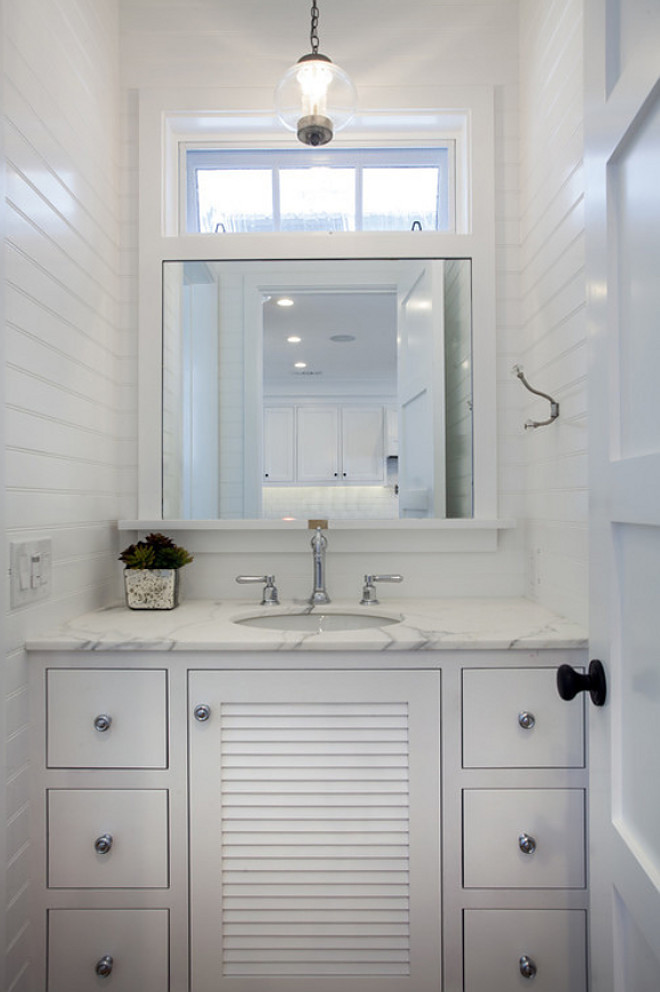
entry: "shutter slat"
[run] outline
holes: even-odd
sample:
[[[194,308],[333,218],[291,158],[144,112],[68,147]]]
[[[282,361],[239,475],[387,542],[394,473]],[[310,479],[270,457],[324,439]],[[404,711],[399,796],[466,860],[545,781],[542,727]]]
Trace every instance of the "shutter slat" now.
[[[410,971],[409,963],[393,964],[388,964],[384,962],[356,963],[346,963],[332,961],[322,964],[300,963],[296,962],[280,963],[270,962],[266,963],[256,962],[244,963],[225,963],[223,967],[223,974],[228,977],[235,976],[250,976],[265,975],[269,977],[294,975],[312,978],[331,976],[352,975],[379,976],[394,976],[408,975]]]
[[[306,870],[303,878],[297,878],[295,884],[315,885],[319,886],[328,885],[342,886],[360,884],[365,889],[371,886],[380,885],[387,886],[391,885],[408,886],[408,873],[404,871],[397,873],[389,872],[385,879],[378,871],[356,871],[342,872],[334,870],[330,872],[311,872]],[[269,885],[273,884],[282,885],[293,882],[280,871],[252,871],[248,880],[243,873],[225,870],[222,877],[224,887],[234,884],[259,885]]]
[[[348,975],[380,976],[409,974],[409,824],[408,709],[406,703],[342,704],[223,704],[221,708],[221,829],[223,933],[223,974],[227,976],[305,976],[309,978]]]
[[[336,832],[326,832],[318,830],[288,832],[276,830],[258,832],[242,831],[228,830],[223,833],[223,841],[227,846],[256,845],[298,845],[302,842],[306,844],[353,844],[362,846],[375,844],[396,845],[406,845],[407,853],[408,835],[405,831],[398,832],[373,830],[369,831],[359,831],[346,829],[347,825],[343,824],[343,829]]]
[[[317,764],[301,768],[282,765],[275,767],[265,767],[260,758],[253,767],[223,767],[222,772],[224,783],[257,781],[284,782],[328,781],[347,782],[354,780],[362,782],[367,775],[371,781],[383,781],[392,782],[407,781],[407,770],[405,766],[399,768],[385,767],[372,768],[356,767],[337,768],[332,766],[326,767]]]
[[[289,882],[283,882],[279,884],[252,884],[247,882],[235,884],[225,883],[223,890],[225,898],[238,895],[263,898],[275,895],[284,896],[307,896],[312,888],[319,897],[334,896],[353,896],[357,893],[362,896],[376,896],[380,899],[389,896],[407,897],[407,885],[402,885],[381,883],[372,885],[363,882],[350,884],[321,884],[304,881],[300,884]]]
[[[312,754],[305,752],[298,754],[261,753],[257,754],[236,754],[225,752],[222,759],[222,769],[234,768],[253,769],[276,768],[306,768],[310,767],[321,768],[343,768],[374,769],[381,766],[402,768],[407,771],[408,763],[406,754],[366,753],[363,748],[359,755],[349,753],[343,754]]]
[[[297,871],[349,871],[356,870],[361,871],[367,869],[384,872],[395,871],[408,871],[408,863],[406,859],[348,858],[308,858],[304,859],[286,858],[277,859],[269,857],[265,853],[262,858],[235,858],[227,859],[224,868],[235,871],[249,872],[253,870],[279,870],[290,874]]]
[[[311,912],[307,910],[298,911],[286,909],[261,910],[251,911],[235,909],[228,913],[222,913],[226,923],[244,923],[248,922],[271,923],[282,923],[295,924],[309,922],[318,924],[335,923],[355,924],[360,923],[371,923],[377,920],[384,925],[396,923],[409,923],[409,913],[404,910],[332,910],[328,909]]]

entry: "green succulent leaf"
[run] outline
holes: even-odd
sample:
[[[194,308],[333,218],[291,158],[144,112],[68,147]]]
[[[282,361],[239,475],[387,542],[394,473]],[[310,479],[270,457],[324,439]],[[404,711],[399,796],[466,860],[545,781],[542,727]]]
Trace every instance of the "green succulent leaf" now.
[[[129,546],[120,554],[119,559],[125,564],[126,568],[143,569],[178,569],[193,561],[193,556],[185,549],[176,545],[171,538],[159,533],[151,533],[144,540]]]

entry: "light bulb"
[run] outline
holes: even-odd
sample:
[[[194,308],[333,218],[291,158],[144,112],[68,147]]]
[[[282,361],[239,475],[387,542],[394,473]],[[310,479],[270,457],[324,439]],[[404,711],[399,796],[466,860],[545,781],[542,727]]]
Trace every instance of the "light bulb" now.
[[[296,76],[301,95],[302,116],[320,116],[327,117],[327,100],[328,90],[333,77],[327,63],[316,60],[305,62],[299,63]]]
[[[285,73],[277,87],[275,95],[275,105],[279,119],[288,129],[296,132],[299,139],[305,144],[316,146],[328,143],[335,133],[347,125],[355,114],[356,98],[355,89],[349,77],[343,70],[324,55],[314,53],[303,57]]]

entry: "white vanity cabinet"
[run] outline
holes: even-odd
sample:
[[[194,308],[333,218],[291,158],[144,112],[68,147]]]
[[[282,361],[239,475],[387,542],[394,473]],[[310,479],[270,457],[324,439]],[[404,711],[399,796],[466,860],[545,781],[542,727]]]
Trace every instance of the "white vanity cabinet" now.
[[[510,992],[514,989],[586,992],[586,910],[584,700],[561,703],[553,685],[558,664],[585,665],[581,650],[269,651],[160,650],[154,646],[139,650],[39,650],[32,655],[34,712],[44,714],[43,729],[35,754],[34,849],[42,851],[41,924],[44,990],[84,992],[105,988],[130,992],[307,992],[314,987],[333,992]]]

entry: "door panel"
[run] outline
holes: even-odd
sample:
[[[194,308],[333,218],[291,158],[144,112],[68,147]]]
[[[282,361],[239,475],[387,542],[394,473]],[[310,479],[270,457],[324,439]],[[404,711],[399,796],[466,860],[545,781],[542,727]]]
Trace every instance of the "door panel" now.
[[[339,428],[339,412],[337,407],[300,407],[297,412],[297,482],[336,482],[339,476],[339,452],[338,448]]]
[[[342,467],[343,477],[350,482],[377,482],[382,483],[384,474],[384,440],[383,407],[343,407],[341,411],[342,431]]]
[[[648,992],[660,988],[660,694],[660,618],[658,588],[660,566],[660,352],[657,317],[660,307],[660,186],[657,181],[660,150],[660,6],[638,0],[588,0],[585,6],[586,72],[587,287],[590,358],[590,573],[591,653],[604,661],[608,679],[608,701],[602,709],[589,708],[590,814],[590,968],[592,992]]]
[[[657,742],[660,699],[660,671],[657,664],[657,646],[660,642],[660,614],[657,609],[658,583],[658,563],[660,559],[660,528],[617,524],[614,529],[615,567],[621,583],[621,645],[624,652],[619,680],[619,720],[614,741],[615,751],[620,754],[620,766],[614,777],[614,812],[619,832],[627,837],[629,843],[641,845],[647,858],[660,870],[660,807],[656,785],[660,780],[660,749]]]
[[[660,199],[656,194],[660,156],[660,92],[654,92],[612,157],[607,172],[613,237],[610,244],[611,266],[614,273],[612,303],[617,308],[618,336],[620,444],[622,458],[660,451],[660,389],[656,380],[660,361],[660,336],[657,332],[657,316],[660,309],[660,277],[658,271],[658,256],[660,221]]]
[[[440,992],[439,812],[439,672],[228,672],[196,671],[189,674],[190,710],[202,702],[211,707],[207,721],[190,720],[192,992],[304,992],[321,987],[327,992]]]
[[[294,482],[295,454],[295,440],[294,407],[274,407],[264,409],[264,479],[270,482]]]

